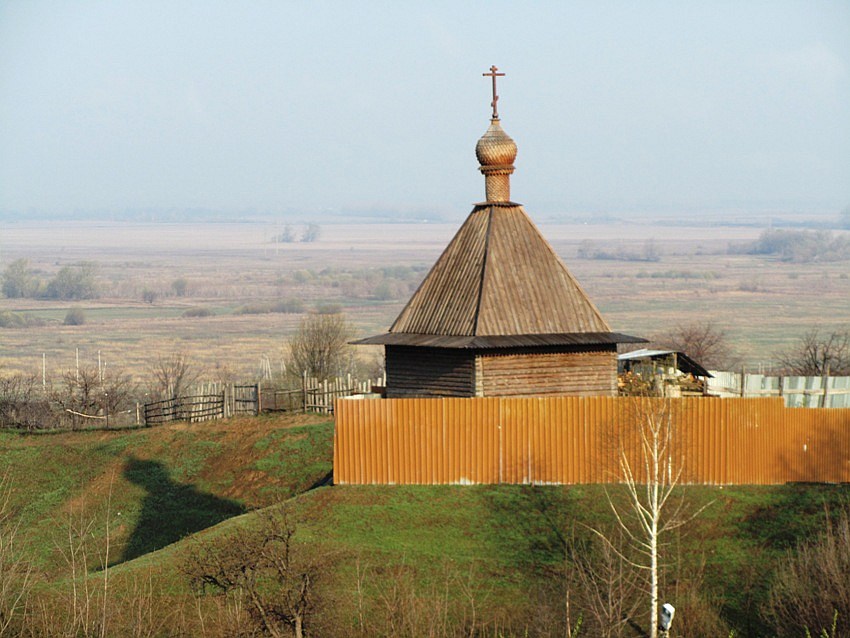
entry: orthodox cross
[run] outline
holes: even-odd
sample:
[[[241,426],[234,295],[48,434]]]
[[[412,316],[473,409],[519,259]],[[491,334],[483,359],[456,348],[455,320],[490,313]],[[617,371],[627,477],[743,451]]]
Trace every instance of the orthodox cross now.
[[[492,119],[498,119],[497,103],[499,98],[496,87],[496,78],[506,75],[503,73],[498,73],[498,68],[495,66],[490,66],[490,73],[483,73],[482,76],[488,76],[492,78],[492,86],[493,100],[491,103],[493,110]]]

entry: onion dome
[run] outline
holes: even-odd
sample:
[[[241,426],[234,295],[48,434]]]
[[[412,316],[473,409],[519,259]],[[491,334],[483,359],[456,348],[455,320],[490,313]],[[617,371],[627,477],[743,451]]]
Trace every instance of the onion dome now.
[[[476,155],[482,169],[486,167],[505,167],[513,164],[517,154],[517,146],[513,139],[505,133],[501,127],[499,119],[493,119],[485,134],[478,141],[476,147]]]
[[[493,117],[489,127],[483,136],[478,141],[476,147],[476,155],[480,165],[479,169],[485,177],[486,202],[491,203],[510,203],[510,176],[514,170],[513,163],[517,154],[517,146],[513,139],[505,133],[501,127],[499,117]]]

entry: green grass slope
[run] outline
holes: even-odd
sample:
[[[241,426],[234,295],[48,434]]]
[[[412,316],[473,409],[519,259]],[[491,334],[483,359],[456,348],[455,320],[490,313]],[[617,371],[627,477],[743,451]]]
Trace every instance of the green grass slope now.
[[[73,432],[31,436],[0,432],[0,474],[6,474],[10,489],[10,507],[21,522],[22,536],[40,568],[49,573],[63,566],[62,549],[67,543],[68,529],[89,528],[89,536],[103,545],[109,524],[111,564],[134,559],[234,516],[284,500],[325,479],[331,471],[332,423],[319,417],[287,417],[271,416],[189,424],[181,423],[140,430]]]
[[[296,538],[311,562],[321,565],[321,577],[317,582],[320,635],[355,635],[362,609],[381,626],[393,621],[388,605],[406,605],[408,615],[418,606],[431,608],[443,599],[446,612],[468,617],[472,605],[489,626],[501,626],[504,635],[523,635],[528,626],[537,628],[528,635],[542,635],[541,618],[554,636],[563,625],[565,590],[563,572],[566,542],[589,546],[593,542],[589,527],[609,529],[614,525],[607,496],[625,506],[623,489],[598,486],[552,487],[511,486],[437,487],[338,486],[317,488],[290,500],[297,527]],[[716,613],[742,636],[771,636],[758,611],[765,599],[776,564],[790,548],[824,530],[826,513],[848,503],[850,487],[796,485],[776,487],[688,488],[691,508],[707,507],[695,521],[669,539],[663,551],[667,562],[677,564],[664,584],[665,599],[674,601],[684,615],[700,611],[691,596],[694,586],[715,605]],[[140,560],[122,565],[118,573],[130,583],[154,571],[162,587],[176,596],[189,598],[188,582],[180,569],[196,539],[214,543],[258,524],[258,512],[242,515]]]
[[[321,567],[315,583],[317,635],[376,635],[373,628],[398,621],[397,616],[442,612],[504,629],[503,634],[553,635],[563,623],[565,590],[563,569],[567,544],[591,547],[593,536],[589,528],[611,529],[614,523],[607,498],[624,505],[625,492],[619,487],[443,486],[350,486],[316,487],[331,472],[333,424],[319,417],[277,417],[239,419],[118,432],[87,432],[34,436],[0,433],[1,469],[11,482],[11,506],[22,522],[19,534],[39,568],[43,585],[59,587],[69,578],[62,551],[70,531],[84,529],[95,545],[93,555],[104,556],[108,527],[111,588],[117,599],[138,600],[134,588],[146,581],[171,607],[190,604],[192,594],[180,567],[199,541],[215,544],[259,524],[262,509],[287,500],[297,527],[296,539],[306,560]],[[689,612],[685,594],[696,585],[738,635],[770,635],[757,614],[779,557],[824,529],[827,513],[848,503],[849,486],[790,485],[774,487],[686,488],[691,510],[706,508],[698,518],[668,539],[664,555],[677,566],[664,583],[664,594],[680,604],[684,618]]]

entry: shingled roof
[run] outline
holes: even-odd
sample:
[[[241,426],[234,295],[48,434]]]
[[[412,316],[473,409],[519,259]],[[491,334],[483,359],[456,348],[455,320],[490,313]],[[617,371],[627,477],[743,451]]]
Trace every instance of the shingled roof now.
[[[535,226],[522,207],[484,204],[475,208],[390,329],[391,333],[480,336],[590,332],[610,332],[610,328],[577,282]]]
[[[488,129],[476,145],[476,155],[485,178],[486,202],[476,205],[466,220],[387,333],[355,342],[365,344],[412,345],[453,348],[492,348],[531,345],[581,345],[641,342],[645,340],[612,332],[598,310],[520,205],[510,201],[510,177],[517,152],[516,143],[502,130],[496,109],[497,98],[494,85],[493,116]]]

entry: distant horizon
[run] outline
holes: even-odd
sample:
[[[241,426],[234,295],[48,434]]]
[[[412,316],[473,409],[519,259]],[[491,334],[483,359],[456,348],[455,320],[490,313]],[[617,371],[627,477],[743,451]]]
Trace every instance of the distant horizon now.
[[[461,224],[471,211],[471,205],[469,210],[455,215],[441,215],[424,211],[360,210],[312,211],[265,211],[249,209],[180,208],[105,210],[62,212],[30,211],[23,213],[15,211],[0,211],[0,221],[11,223],[63,221],[69,222],[200,223],[254,223],[298,226],[309,223],[328,224],[362,223],[366,224],[405,223]],[[840,213],[827,210],[771,210],[751,211],[745,210],[645,211],[637,217],[632,211],[603,211],[581,210],[540,213],[527,209],[533,220],[539,223],[586,223],[602,225],[614,223],[631,223],[650,225],[662,223],[689,226],[712,225],[733,225],[767,227],[771,225],[845,230]]]
[[[473,147],[490,122],[491,82],[483,75],[493,64],[506,74],[498,83],[501,124],[519,147],[511,192],[534,215],[735,215],[838,214],[850,204],[850,3],[840,0],[729,3],[602,0],[597,3],[493,3],[480,7],[449,2],[346,3],[208,2],[204,0],[58,3],[32,0],[0,4],[0,211],[4,218],[96,216],[127,211],[258,211],[274,216],[384,213],[461,220],[485,194]]]

